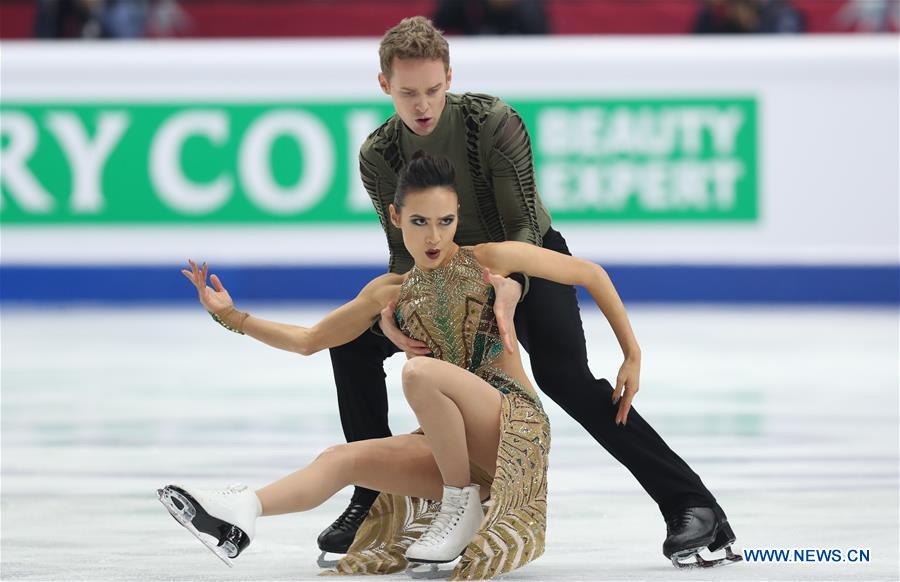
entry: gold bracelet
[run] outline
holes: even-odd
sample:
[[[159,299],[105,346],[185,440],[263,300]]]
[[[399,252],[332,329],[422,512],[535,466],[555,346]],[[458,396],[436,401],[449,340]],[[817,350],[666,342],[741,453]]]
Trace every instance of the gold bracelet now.
[[[215,321],[223,327],[228,330],[241,335],[246,335],[242,330],[244,322],[249,315],[247,312],[241,312],[232,307],[231,310],[224,314],[224,317],[217,314],[211,311],[208,312],[214,321]],[[237,325],[233,327],[227,323],[224,318],[229,316],[236,311],[239,315],[240,319]]]

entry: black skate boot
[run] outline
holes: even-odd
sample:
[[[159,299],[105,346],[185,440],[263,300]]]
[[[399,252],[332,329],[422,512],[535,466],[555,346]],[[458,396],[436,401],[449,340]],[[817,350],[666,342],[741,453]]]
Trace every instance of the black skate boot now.
[[[317,537],[317,543],[321,553],[317,561],[318,566],[322,568],[332,568],[336,566],[338,559],[326,559],[327,553],[346,554],[358,530],[368,513],[372,503],[362,503],[352,500],[343,513]]]
[[[704,507],[692,507],[681,510],[669,516],[667,520],[667,536],[663,544],[663,553],[677,568],[710,567],[724,565],[742,560],[741,556],[733,552],[731,546],[736,538],[721,507],[714,508]],[[704,559],[699,553],[705,547],[712,553],[725,548],[725,557],[710,560]]]

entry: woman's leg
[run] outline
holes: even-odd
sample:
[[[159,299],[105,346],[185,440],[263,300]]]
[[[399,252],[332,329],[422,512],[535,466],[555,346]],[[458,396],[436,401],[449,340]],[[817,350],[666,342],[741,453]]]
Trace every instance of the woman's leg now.
[[[408,360],[403,369],[403,383],[404,393],[419,421],[445,484],[456,487],[465,487],[471,483],[469,460],[494,475],[500,436],[500,417],[501,397],[499,392],[484,380],[466,370],[452,364],[432,358],[418,357]]]
[[[317,507],[341,489],[351,484],[389,493],[440,500],[442,493],[442,478],[424,435],[412,434],[360,441],[333,446],[325,450],[308,466],[264,487],[256,492],[261,502],[264,516],[304,511]]]
[[[493,476],[500,437],[500,393],[479,377],[452,364],[431,358],[418,357],[407,361],[403,371],[404,392],[426,435],[403,435],[355,442],[331,447],[318,456],[311,464],[257,491],[265,516],[309,510],[321,504],[345,486],[352,484],[389,493],[441,500],[444,484],[463,487],[470,483],[469,459]]]

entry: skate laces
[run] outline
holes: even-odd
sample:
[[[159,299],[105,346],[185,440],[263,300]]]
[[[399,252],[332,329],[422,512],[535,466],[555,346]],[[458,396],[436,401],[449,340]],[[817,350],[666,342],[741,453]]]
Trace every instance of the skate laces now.
[[[464,513],[468,497],[468,492],[455,499],[450,503],[446,502],[442,503],[441,509],[428,528],[419,538],[419,543],[426,545],[433,545],[441,542],[446,535],[447,531],[457,522],[459,517]]]
[[[347,530],[352,528],[356,521],[360,521],[360,517],[364,517],[368,512],[368,510],[363,510],[362,504],[351,503],[337,519],[332,524],[332,528]]]
[[[686,509],[673,514],[668,517],[667,524],[669,531],[675,531],[684,527],[688,524],[693,516],[692,512]]]

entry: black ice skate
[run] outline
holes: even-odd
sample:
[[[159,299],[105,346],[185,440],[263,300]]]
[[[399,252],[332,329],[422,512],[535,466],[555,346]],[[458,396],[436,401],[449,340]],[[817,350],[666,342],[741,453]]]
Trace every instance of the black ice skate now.
[[[670,516],[667,522],[667,537],[663,545],[663,553],[678,568],[706,568],[724,565],[743,560],[741,556],[733,552],[731,546],[736,539],[722,508],[694,507],[684,509]],[[699,552],[706,547],[711,553],[725,548],[725,556],[710,560],[702,557]]]
[[[318,566],[322,568],[334,568],[337,564],[338,558],[327,558],[327,553],[340,554],[346,554],[355,537],[356,533],[370,510],[371,504],[365,504],[352,501],[341,515],[327,528],[318,536],[317,541],[318,546],[321,551],[317,561]]]
[[[254,535],[256,518],[261,514],[261,506],[256,494],[245,486],[231,486],[222,490],[204,490],[176,485],[169,485],[157,491],[160,501],[173,517],[227,565],[233,567],[232,561],[249,545]]]

